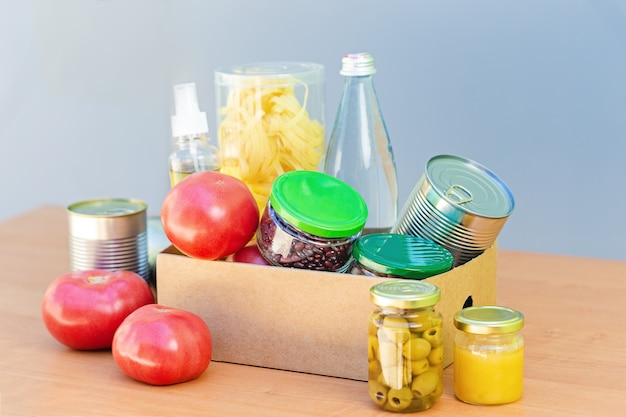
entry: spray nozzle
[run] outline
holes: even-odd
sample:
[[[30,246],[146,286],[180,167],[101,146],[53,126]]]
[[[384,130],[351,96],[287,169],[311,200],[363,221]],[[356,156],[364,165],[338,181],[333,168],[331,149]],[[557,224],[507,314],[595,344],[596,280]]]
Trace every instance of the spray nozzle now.
[[[198,100],[195,83],[186,83],[173,86],[174,94],[175,113],[171,118],[172,135],[175,137],[204,134],[208,133],[208,129],[206,113],[199,110]]]

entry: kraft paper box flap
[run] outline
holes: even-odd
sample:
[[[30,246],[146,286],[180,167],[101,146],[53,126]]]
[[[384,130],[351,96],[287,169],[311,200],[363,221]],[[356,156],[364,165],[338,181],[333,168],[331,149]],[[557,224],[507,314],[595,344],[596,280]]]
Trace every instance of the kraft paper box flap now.
[[[374,307],[369,298],[369,288],[387,278],[370,277],[219,261],[205,261],[186,257],[170,247],[157,256],[157,290],[159,303],[192,311],[200,316],[207,322],[213,336],[213,360],[363,380],[367,380],[367,320]],[[436,307],[444,316],[444,365],[452,363],[452,342],[454,335],[452,316],[471,295],[474,305],[495,304],[496,247],[493,247],[475,259],[446,273],[429,279],[442,290],[442,298]]]

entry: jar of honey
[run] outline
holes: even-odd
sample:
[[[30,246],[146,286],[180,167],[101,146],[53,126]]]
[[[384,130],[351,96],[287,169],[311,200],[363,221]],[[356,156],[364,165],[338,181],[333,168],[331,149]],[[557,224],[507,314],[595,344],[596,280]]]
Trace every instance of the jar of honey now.
[[[400,279],[387,281],[373,286],[370,290],[370,299],[377,307],[370,316],[368,335],[368,388],[369,394],[374,403],[386,411],[406,413],[425,410],[431,408],[441,396],[443,391],[443,348],[442,315],[433,308],[440,298],[440,289],[429,282]]]
[[[523,314],[513,309],[499,306],[475,306],[460,310],[453,316],[453,322],[458,331],[455,338],[454,357],[454,388],[456,397],[463,402],[480,405],[492,405],[510,403],[521,398],[523,391],[524,339],[519,333],[525,323]]]

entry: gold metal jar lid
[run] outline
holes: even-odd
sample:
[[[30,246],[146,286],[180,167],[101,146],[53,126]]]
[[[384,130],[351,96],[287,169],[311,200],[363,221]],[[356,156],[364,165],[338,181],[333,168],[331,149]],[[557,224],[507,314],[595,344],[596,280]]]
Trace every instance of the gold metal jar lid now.
[[[456,312],[453,318],[454,325],[458,329],[465,332],[475,334],[502,334],[515,332],[520,330],[524,324],[524,317],[522,313],[514,309],[500,306],[472,306]]]
[[[436,286],[428,282],[423,281],[405,280],[392,280],[380,283],[370,288],[370,298],[373,303],[381,307],[392,307],[404,309],[419,308],[434,306],[440,299],[440,289]]]

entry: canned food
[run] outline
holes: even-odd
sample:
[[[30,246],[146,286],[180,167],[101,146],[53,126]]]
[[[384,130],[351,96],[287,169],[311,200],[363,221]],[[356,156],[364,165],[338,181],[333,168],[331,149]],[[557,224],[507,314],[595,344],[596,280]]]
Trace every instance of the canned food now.
[[[351,187],[342,181],[321,172],[301,170],[286,173],[278,177],[274,183],[257,231],[257,244],[260,252],[271,265],[334,272],[345,272],[348,267],[354,241],[360,236],[367,219],[367,207],[362,197]]]
[[[433,308],[440,298],[440,291],[438,287],[425,281],[403,280],[391,280],[373,286],[370,290],[370,298],[377,308],[370,314],[368,332],[368,391],[373,402],[386,411],[399,412],[411,412],[429,409],[438,401],[443,391],[443,350],[442,315]]]
[[[501,229],[514,208],[514,198],[508,186],[494,173],[475,161],[452,155],[440,155],[432,158],[427,162],[425,172],[417,183],[402,209],[397,222],[392,228],[391,232],[419,236],[434,241],[449,250],[455,258],[454,266],[459,266],[479,255],[494,244]]]
[[[147,205],[142,201],[134,199],[96,199],[78,202],[68,206],[69,245],[70,267],[72,271],[93,269],[118,270],[129,270],[137,273],[149,282],[150,275],[147,245],[147,226],[146,215]]]
[[[424,279],[447,271],[453,266],[453,257],[449,251],[436,243],[422,238],[408,235],[387,233],[377,233],[359,237],[355,242],[352,253],[353,260],[350,270],[351,274],[412,279]]]

